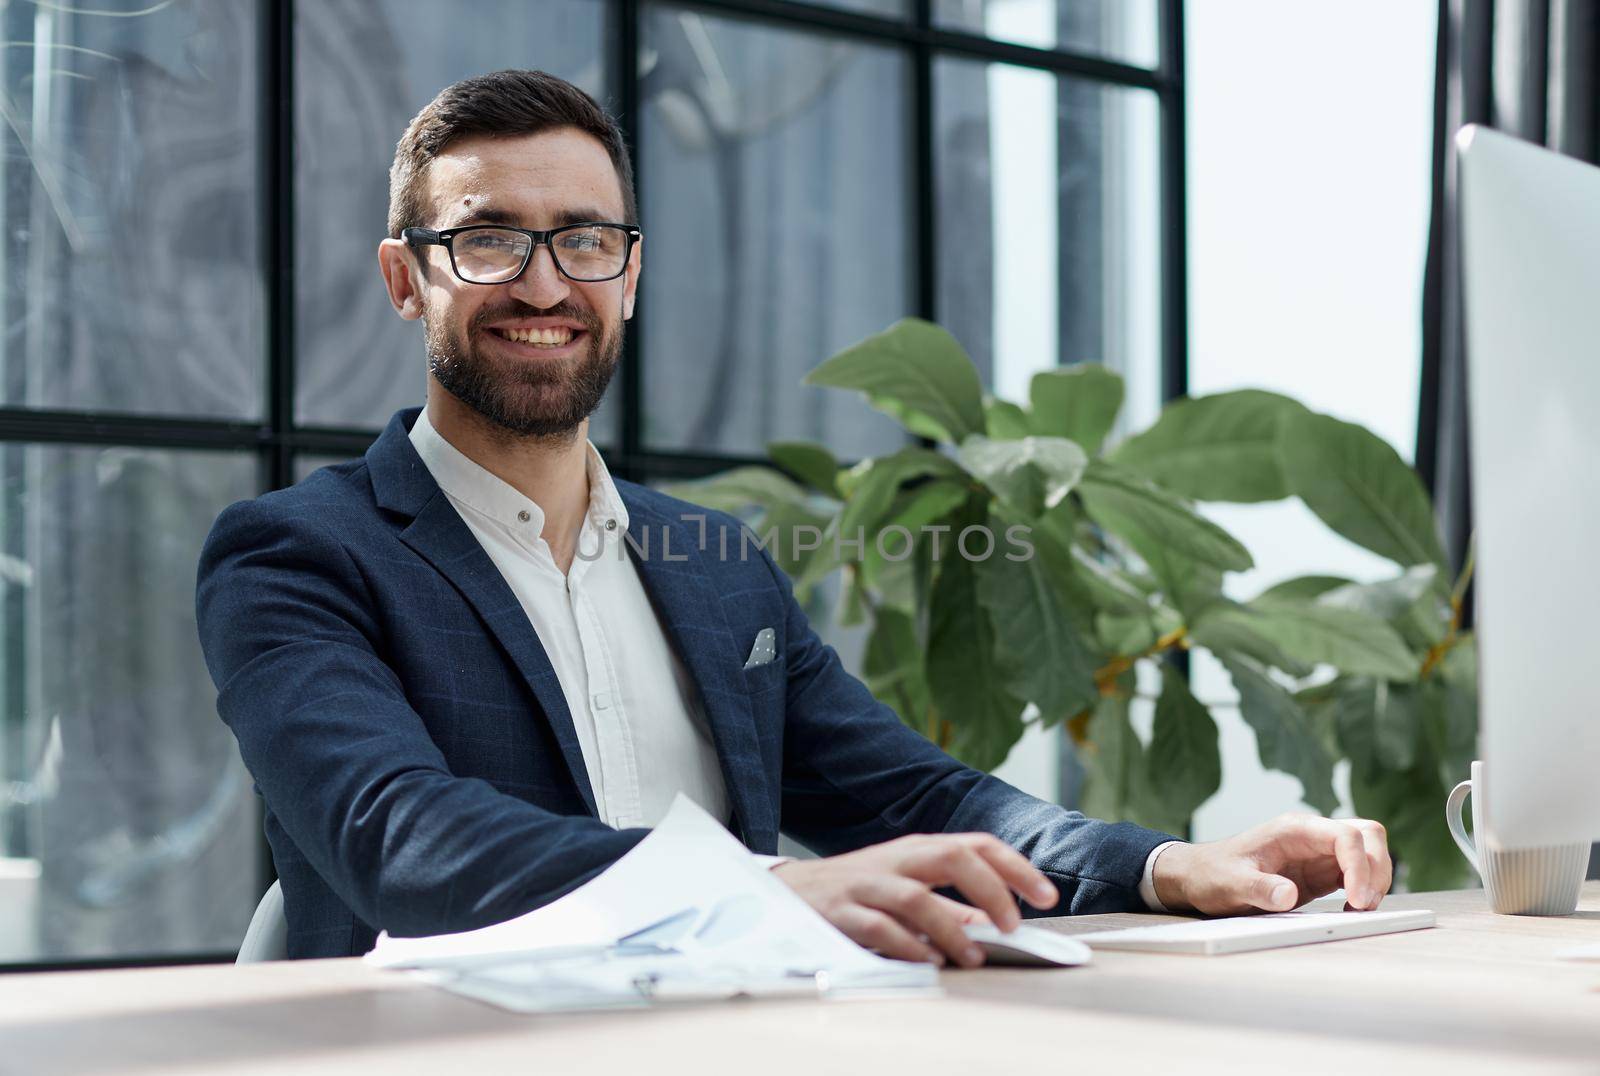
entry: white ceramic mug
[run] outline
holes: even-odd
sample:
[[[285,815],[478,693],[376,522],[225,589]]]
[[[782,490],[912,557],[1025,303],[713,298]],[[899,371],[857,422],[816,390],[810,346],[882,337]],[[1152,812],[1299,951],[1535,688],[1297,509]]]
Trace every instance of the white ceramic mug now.
[[[1485,806],[1487,799],[1483,761],[1471,763],[1471,780],[1459,783],[1448,796],[1446,807],[1447,823],[1452,837],[1483,881],[1492,911],[1504,914],[1561,916],[1575,912],[1590,853],[1589,842],[1532,848],[1503,849],[1486,839]],[[1469,794],[1472,798],[1473,832],[1479,837],[1476,845],[1464,830],[1461,807]]]

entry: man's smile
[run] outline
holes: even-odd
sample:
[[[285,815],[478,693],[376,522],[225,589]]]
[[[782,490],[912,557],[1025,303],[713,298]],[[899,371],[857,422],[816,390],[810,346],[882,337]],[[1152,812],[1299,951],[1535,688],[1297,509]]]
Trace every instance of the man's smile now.
[[[486,332],[504,347],[516,354],[548,358],[578,353],[588,345],[588,333],[580,327],[569,324],[559,324],[550,326],[528,325],[490,326]]]

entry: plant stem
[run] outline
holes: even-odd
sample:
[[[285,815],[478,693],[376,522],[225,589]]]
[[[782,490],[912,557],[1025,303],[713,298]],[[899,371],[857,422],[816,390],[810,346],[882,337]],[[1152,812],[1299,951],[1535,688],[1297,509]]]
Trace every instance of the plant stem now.
[[[1475,570],[1475,537],[1470,540],[1462,571],[1452,591],[1450,602],[1451,614],[1446,635],[1441,641],[1430,648],[1424,658],[1418,679],[1425,679],[1433,672],[1460,640],[1465,596]]]
[[[1114,694],[1117,679],[1139,661],[1156,656],[1176,646],[1187,646],[1187,629],[1183,625],[1157,639],[1154,644],[1139,654],[1114,656],[1093,675],[1102,698]]]
[[[1110,697],[1117,692],[1117,680],[1140,660],[1155,657],[1174,647],[1187,648],[1189,644],[1186,626],[1180,626],[1156,639],[1150,647],[1135,655],[1116,655],[1110,658],[1105,666],[1095,672],[1094,679],[1101,698]],[[1089,708],[1068,719],[1066,726],[1075,743],[1082,745],[1087,741],[1087,727],[1093,711]]]

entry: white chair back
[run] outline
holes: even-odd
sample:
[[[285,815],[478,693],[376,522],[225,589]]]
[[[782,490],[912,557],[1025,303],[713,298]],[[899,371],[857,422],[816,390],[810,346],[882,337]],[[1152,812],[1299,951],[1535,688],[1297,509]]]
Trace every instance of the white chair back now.
[[[259,903],[240,948],[236,963],[241,964],[287,959],[287,925],[280,883],[275,880]]]

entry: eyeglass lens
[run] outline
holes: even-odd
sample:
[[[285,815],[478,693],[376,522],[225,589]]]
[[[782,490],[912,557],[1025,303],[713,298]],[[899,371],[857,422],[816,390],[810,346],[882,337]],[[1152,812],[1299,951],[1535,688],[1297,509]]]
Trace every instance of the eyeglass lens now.
[[[622,228],[606,225],[593,225],[559,231],[551,237],[550,246],[559,269],[575,281],[597,281],[614,277],[622,271],[626,260],[628,233]],[[506,228],[482,227],[456,233],[451,242],[457,270],[467,280],[480,283],[496,283],[508,280],[518,273],[528,256],[531,240],[527,235]]]

